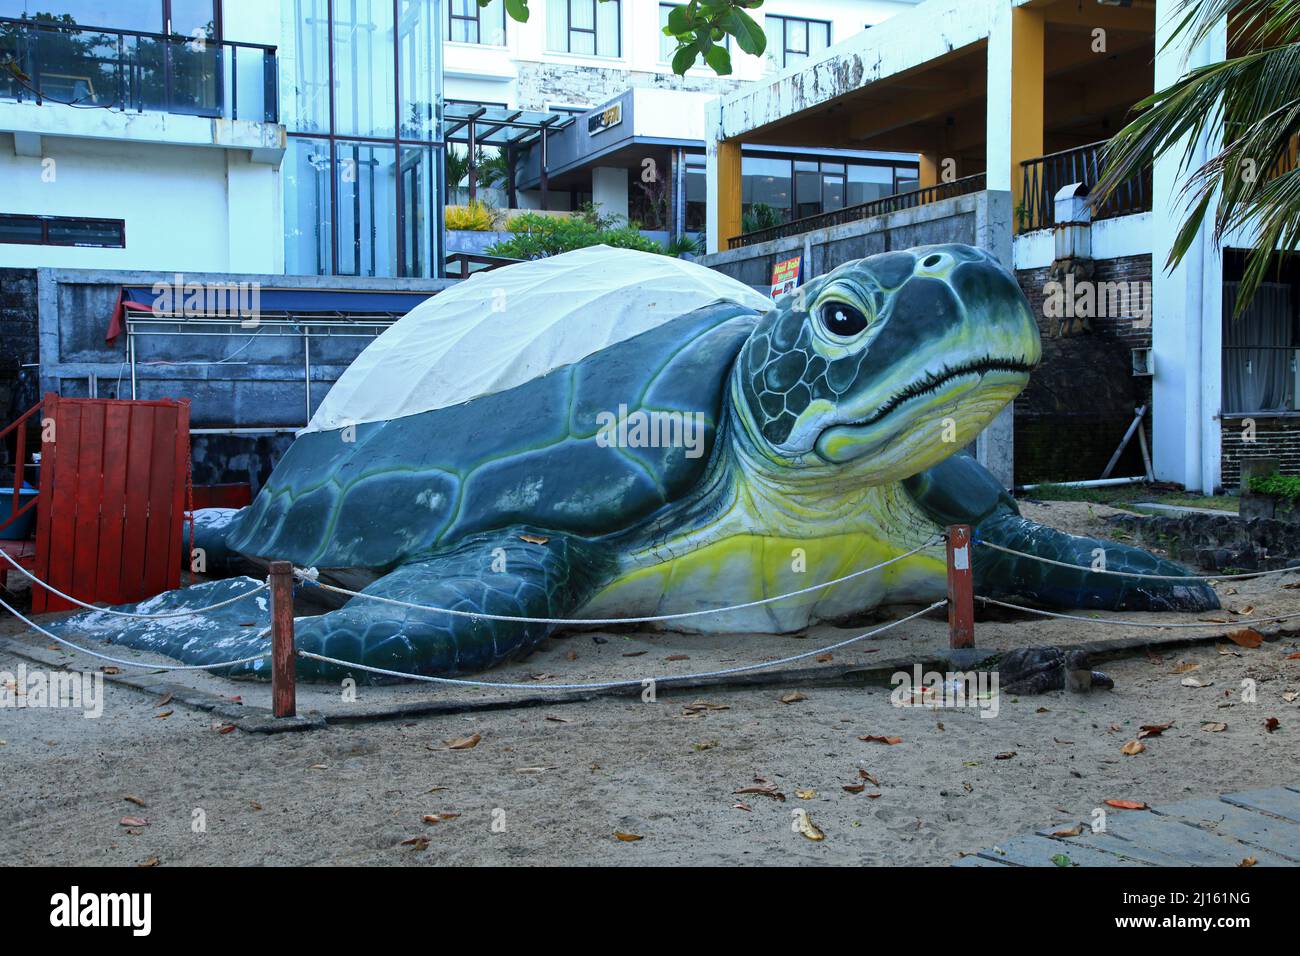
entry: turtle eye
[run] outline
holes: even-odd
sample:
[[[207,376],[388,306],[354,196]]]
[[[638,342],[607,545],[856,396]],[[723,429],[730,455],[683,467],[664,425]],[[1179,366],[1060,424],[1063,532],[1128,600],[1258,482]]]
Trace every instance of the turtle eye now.
[[[832,335],[841,338],[851,338],[863,332],[869,326],[869,321],[860,309],[847,303],[839,301],[827,301],[818,308],[818,317],[825,330]]]

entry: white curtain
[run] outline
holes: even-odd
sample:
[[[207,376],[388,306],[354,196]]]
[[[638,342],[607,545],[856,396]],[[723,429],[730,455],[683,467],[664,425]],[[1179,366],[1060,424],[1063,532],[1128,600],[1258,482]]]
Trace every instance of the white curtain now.
[[[1223,379],[1225,412],[1254,412],[1290,410],[1294,404],[1292,363],[1294,352],[1292,297],[1290,285],[1278,283],[1263,283],[1241,316],[1233,317],[1239,288],[1238,282],[1225,282],[1223,300],[1224,342]]]

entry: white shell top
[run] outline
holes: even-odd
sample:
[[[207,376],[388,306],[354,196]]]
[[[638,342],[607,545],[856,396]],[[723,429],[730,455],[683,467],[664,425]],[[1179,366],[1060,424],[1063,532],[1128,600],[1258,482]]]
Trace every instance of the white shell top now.
[[[698,308],[725,300],[762,312],[772,308],[772,300],[747,285],[706,267],[664,255],[597,246],[480,273],[426,300],[384,332],[361,353],[330,390],[303,433],[332,430],[366,422],[390,420],[462,403],[477,397],[509,389],[647,331]]]

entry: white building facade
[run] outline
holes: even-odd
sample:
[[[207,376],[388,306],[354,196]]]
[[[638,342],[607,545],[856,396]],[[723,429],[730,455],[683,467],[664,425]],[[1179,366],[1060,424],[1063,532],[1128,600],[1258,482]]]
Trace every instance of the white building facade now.
[[[899,227],[898,215],[947,219],[956,234],[967,198],[1003,212],[980,222],[971,236],[1015,270],[1044,332],[1045,362],[1016,408],[1014,439],[1009,414],[1000,431],[999,473],[1006,482],[1097,479],[1139,408],[1151,433],[1149,465],[1152,477],[1201,491],[1236,490],[1246,461],[1271,461],[1286,473],[1300,473],[1300,391],[1295,372],[1300,356],[1300,264],[1280,256],[1277,273],[1243,317],[1229,317],[1245,253],[1255,244],[1252,235],[1228,236],[1220,248],[1204,228],[1177,269],[1165,265],[1186,213],[1181,143],[1097,208],[1072,249],[1059,244],[1069,230],[1052,205],[1061,187],[1096,184],[1106,141],[1126,123],[1134,104],[1198,66],[1224,60],[1235,43],[1226,22],[1195,48],[1171,40],[1180,0],[1125,4],[1048,0],[928,0],[782,73],[711,103],[708,124],[708,263],[736,274],[761,275],[763,263],[812,242],[832,246],[850,228],[869,249],[874,236]],[[817,219],[756,233],[744,217],[743,152],[776,140],[818,146],[912,150],[921,158],[916,197],[876,211],[881,217],[834,231]],[[1056,312],[1057,293],[1064,283],[1095,296],[1088,314]],[[1134,440],[1114,475],[1142,474],[1147,467]],[[1194,166],[1214,154],[1214,142],[1190,144]]]

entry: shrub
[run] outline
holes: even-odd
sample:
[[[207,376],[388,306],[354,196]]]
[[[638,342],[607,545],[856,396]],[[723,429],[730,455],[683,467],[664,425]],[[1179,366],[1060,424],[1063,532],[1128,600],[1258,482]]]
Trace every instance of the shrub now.
[[[577,216],[564,218],[530,213],[523,214],[511,220],[507,227],[512,237],[487,247],[486,254],[518,259],[537,259],[599,244],[661,254],[665,249],[657,242],[642,236],[634,223],[606,218],[590,210],[583,210]]]
[[[1252,492],[1293,500],[1300,498],[1300,477],[1296,476],[1283,475],[1277,472],[1273,472],[1266,476],[1253,475],[1249,481],[1249,487]]]
[[[449,230],[472,231],[492,231],[498,221],[498,212],[490,206],[475,199],[465,206],[447,206],[444,212],[445,227]]]

